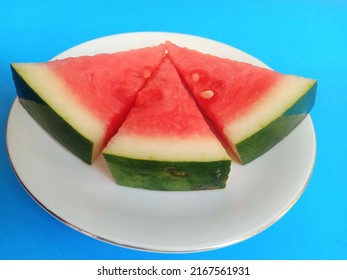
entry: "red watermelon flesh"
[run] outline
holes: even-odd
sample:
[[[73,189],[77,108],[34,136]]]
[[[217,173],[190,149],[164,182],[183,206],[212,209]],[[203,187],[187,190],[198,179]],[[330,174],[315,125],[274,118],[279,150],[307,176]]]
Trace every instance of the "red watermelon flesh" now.
[[[160,46],[143,48],[110,54],[100,54],[93,56],[83,56],[70,58],[48,62],[48,67],[56,73],[68,86],[71,90],[71,92],[80,102],[88,110],[103,122],[107,127],[107,132],[105,137],[104,144],[114,135],[124,120],[126,115],[134,103],[137,94],[143,87],[146,81],[158,66],[163,58],[166,49],[162,43]]]
[[[191,90],[200,106],[221,133],[242,162],[246,163],[256,158],[268,150],[287,135],[299,122],[296,118],[294,125],[289,118],[280,118],[309,92],[310,97],[304,106],[302,111],[298,115],[305,115],[312,107],[316,81],[291,75],[286,75],[267,69],[246,63],[202,53],[195,50],[181,47],[167,41],[166,45],[169,55],[186,84]],[[249,144],[243,145],[246,139]],[[252,139],[255,134],[257,138]]]
[[[214,137],[210,129],[195,102],[183,86],[181,81],[174,67],[167,57],[159,69],[160,71],[149,82],[147,86],[141,91],[136,100],[135,106],[131,111],[125,123],[122,128],[123,133],[138,135],[142,137],[175,137],[182,138],[194,136],[195,137]]]

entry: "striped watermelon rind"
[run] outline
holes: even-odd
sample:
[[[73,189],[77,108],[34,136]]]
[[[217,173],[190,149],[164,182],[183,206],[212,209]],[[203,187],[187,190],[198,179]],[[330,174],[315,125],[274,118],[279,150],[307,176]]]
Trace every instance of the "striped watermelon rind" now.
[[[250,137],[236,144],[236,149],[240,159],[242,159],[242,163],[246,164],[264,154],[290,134],[290,132],[302,122],[314,105],[316,94],[317,83],[313,82],[311,87],[307,91],[298,101],[280,116],[268,124]]]
[[[212,189],[220,189],[225,188],[227,179],[230,172],[230,160],[213,161],[203,162],[205,161],[198,162],[146,160],[132,158],[122,157],[111,154],[103,153],[111,172],[116,179],[117,184],[137,188],[166,191],[188,191]]]
[[[20,103],[39,125],[40,125],[51,135],[61,143],[74,154],[86,163],[91,164],[94,156],[93,153],[93,141],[84,136],[70,124],[68,120],[64,119],[61,114],[58,113],[49,105],[42,98],[23,78],[24,73],[18,73],[15,65],[11,65],[12,73]]]

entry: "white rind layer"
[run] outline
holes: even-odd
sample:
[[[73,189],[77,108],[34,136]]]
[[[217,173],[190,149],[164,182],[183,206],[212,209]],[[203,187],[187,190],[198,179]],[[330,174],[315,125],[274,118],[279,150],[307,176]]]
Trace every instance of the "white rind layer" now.
[[[102,148],[103,141],[106,131],[106,127],[99,119],[84,108],[64,82],[51,70],[43,63],[16,63],[12,65],[29,86],[61,117],[85,138],[94,143],[93,154],[93,160]]]
[[[243,114],[240,118],[236,119],[225,126],[224,131],[225,135],[230,139],[233,145],[235,145],[250,137],[265,127],[274,120],[279,117],[290,108],[313,86],[316,81],[311,79],[290,75],[284,75],[269,91],[263,98],[259,100],[248,109],[247,113]]]
[[[196,161],[203,162],[225,160],[230,160],[230,158],[223,147],[217,139],[217,138],[208,137],[200,138],[196,137],[182,138],[172,137],[164,138],[145,137],[134,135],[127,135],[120,133],[113,137],[102,153],[118,156],[136,159],[166,161],[180,161],[185,162]]]

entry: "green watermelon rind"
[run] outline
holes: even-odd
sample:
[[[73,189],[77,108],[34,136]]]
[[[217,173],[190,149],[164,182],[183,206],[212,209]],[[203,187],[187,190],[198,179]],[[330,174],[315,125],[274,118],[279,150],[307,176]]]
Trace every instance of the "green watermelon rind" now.
[[[59,142],[83,161],[89,164],[92,164],[93,143],[78,132],[64,119],[58,114],[41,98],[37,92],[36,93],[17,72],[15,68],[11,65],[12,72],[18,97],[20,102],[29,114],[34,118],[37,123]]]
[[[144,189],[166,191],[191,191],[196,190],[219,189],[225,188],[230,171],[230,160],[224,160],[209,162],[181,162],[134,159],[103,153],[109,168],[118,185]]]
[[[280,142],[294,130],[304,119],[314,106],[316,94],[317,82],[315,82],[309,90],[292,106],[280,116],[265,127],[250,137],[235,145],[242,163],[242,164],[246,164],[261,156],[271,149]]]

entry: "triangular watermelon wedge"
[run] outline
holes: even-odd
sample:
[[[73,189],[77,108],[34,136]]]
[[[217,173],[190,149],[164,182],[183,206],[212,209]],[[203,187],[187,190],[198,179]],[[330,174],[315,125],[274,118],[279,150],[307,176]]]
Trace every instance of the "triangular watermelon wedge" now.
[[[314,105],[317,81],[292,75],[285,75],[274,71],[249,64],[207,54],[178,46],[170,42],[166,42],[168,53],[185,83],[190,89],[199,105],[232,148],[243,164],[250,162],[265,153],[289,134],[305,117]]]
[[[165,48],[163,44],[157,46],[115,53],[75,57],[52,61],[47,63],[17,63],[11,64],[12,72],[20,102],[36,121],[60,142],[85,162],[90,164],[101,151],[123,122],[127,113],[133,105],[137,94],[143,87],[146,81],[161,62],[165,54]]]
[[[157,71],[150,79],[143,90],[138,94],[135,105],[131,110],[118,132],[111,140],[103,153],[110,169],[117,183],[123,185],[139,188],[158,190],[180,191],[224,188],[230,171],[231,160],[223,147],[204,118],[193,98],[184,86],[174,66],[167,56],[159,67]]]

